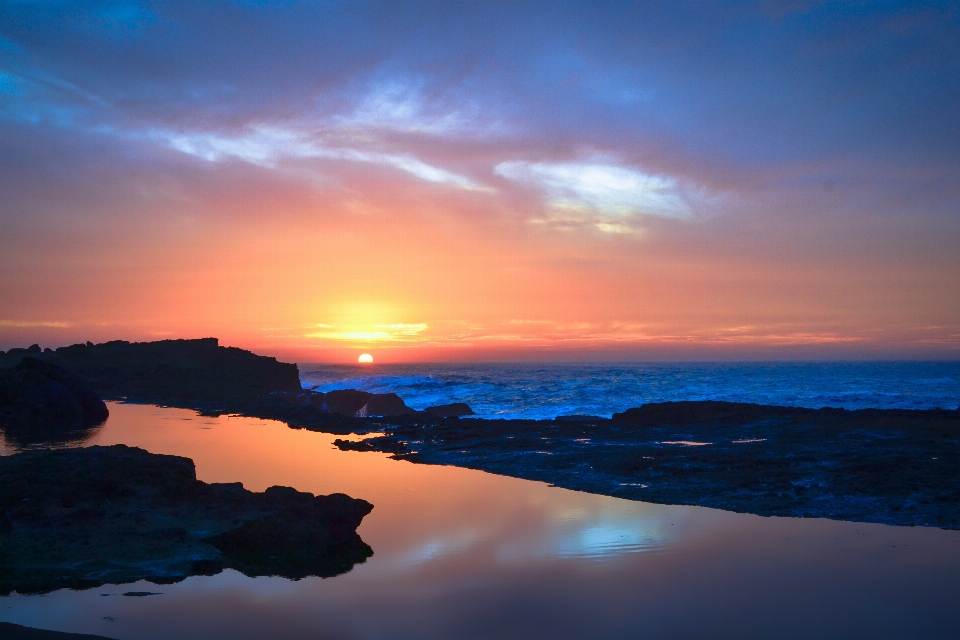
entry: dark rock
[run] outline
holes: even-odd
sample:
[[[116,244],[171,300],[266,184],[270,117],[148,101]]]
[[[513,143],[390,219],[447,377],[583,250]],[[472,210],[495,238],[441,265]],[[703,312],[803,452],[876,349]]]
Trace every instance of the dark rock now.
[[[219,346],[216,337],[193,340],[167,340],[155,342],[135,343],[116,341],[93,345],[89,343],[57,348],[51,358],[85,379],[104,397],[183,406],[193,406],[200,402],[220,401],[225,402],[267,397],[273,392],[281,391],[299,394],[302,390],[297,365],[278,362],[275,358],[262,356],[241,349]]]
[[[0,638],[7,640],[112,640],[104,636],[94,635],[69,633],[45,630],[27,627],[7,622],[0,622]]]
[[[318,409],[323,409],[325,402],[325,393],[313,391],[309,397],[309,405]]]
[[[325,395],[325,404],[327,409],[332,412],[345,416],[357,416],[358,412],[366,405],[371,394],[367,392],[351,389],[329,391]]]
[[[379,416],[390,417],[413,414],[415,411],[407,406],[401,398],[394,393],[389,393],[385,394],[370,394],[366,406],[365,415],[370,416]],[[361,415],[364,415],[364,409],[361,409]]]
[[[211,576],[222,572],[224,567],[221,561],[213,559],[200,559],[191,561],[191,567],[190,574],[195,575]]]
[[[412,414],[416,412],[406,406],[402,399],[394,393],[382,394],[375,394],[352,389],[330,391],[325,394],[324,405],[329,411],[345,416],[365,417],[372,416],[385,416],[389,417]]]
[[[186,458],[151,454],[140,449],[120,446],[21,452],[0,459],[0,511],[10,524],[0,540],[0,593],[41,593],[60,588],[84,588],[145,579],[158,584],[174,583],[190,575],[211,575],[229,566],[250,575],[280,575],[295,579],[313,575],[329,576],[342,573],[371,555],[372,551],[356,534],[357,527],[373,505],[341,494],[316,496],[285,487],[273,487],[262,493],[247,492],[240,484],[209,484],[197,481],[193,462]]]
[[[295,406],[309,406],[311,403],[313,392],[300,389],[302,390],[295,390],[279,391],[271,393],[271,396],[283,401],[288,404]]]
[[[465,403],[452,403],[448,404],[428,407],[423,411],[429,414],[443,418],[450,417],[456,417],[470,415],[474,415],[473,410]]]
[[[593,422],[603,420],[603,418],[599,416],[578,414],[572,414],[566,415],[557,416],[556,419],[559,422]]]
[[[26,355],[11,371],[7,370],[0,379],[0,423],[10,438],[23,441],[41,440],[67,432],[89,429],[102,423],[109,416],[106,405],[85,381],[59,365]]]
[[[8,357],[19,357],[38,354],[42,352],[42,351],[38,344],[34,344],[27,348],[13,348],[7,351],[5,355]]]
[[[613,415],[612,419],[594,417],[548,420],[425,419],[424,413],[388,420],[380,436],[359,441],[337,440],[334,444],[344,450],[385,452],[412,462],[456,465],[494,473],[547,482],[560,487],[662,504],[688,504],[763,515],[827,518],[911,526],[916,525],[960,529],[960,414],[956,411],[809,409],[720,402],[654,403]]]

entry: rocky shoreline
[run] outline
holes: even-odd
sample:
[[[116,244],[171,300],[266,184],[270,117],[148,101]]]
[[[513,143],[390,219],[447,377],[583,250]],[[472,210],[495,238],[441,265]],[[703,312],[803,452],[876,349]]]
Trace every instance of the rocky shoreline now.
[[[421,463],[455,465],[510,476],[546,482],[559,487],[654,503],[695,505],[767,516],[816,517],[904,526],[930,526],[960,530],[960,411],[806,409],[720,402],[651,403],[609,418],[584,417],[537,421],[457,419],[437,421],[411,421],[386,427],[385,434],[360,441],[335,441],[342,450],[387,452],[398,459]]]
[[[320,394],[300,388],[296,366],[218,345],[215,339],[200,340],[76,345],[42,353],[42,357],[88,379],[103,397],[195,409],[207,415],[236,414],[282,421],[292,427],[344,435],[375,435],[362,441],[337,440],[341,449],[384,452],[411,462],[454,465],[548,483],[566,488],[648,502],[696,505],[768,516],[817,517],[910,526],[960,527],[960,409],[931,411],[811,409],[718,402],[685,402],[650,404],[605,418],[593,416],[562,416],[552,420],[490,420],[470,418],[466,405],[445,405],[417,413],[395,395],[346,390]],[[193,384],[202,379],[201,394]]]

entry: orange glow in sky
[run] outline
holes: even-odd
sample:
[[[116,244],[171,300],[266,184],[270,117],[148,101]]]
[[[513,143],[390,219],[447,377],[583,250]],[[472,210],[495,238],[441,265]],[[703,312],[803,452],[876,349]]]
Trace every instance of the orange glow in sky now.
[[[225,344],[300,362],[356,362],[358,353],[375,352],[378,361],[960,358],[960,118],[955,99],[960,73],[950,15],[901,6],[891,17],[903,32],[877,17],[838,37],[840,21],[828,5],[798,5],[779,14],[743,7],[723,9],[652,7],[645,18],[624,7],[461,8],[412,21],[398,8],[291,3],[224,8],[229,20],[187,3],[175,12],[160,5],[127,23],[43,2],[0,5],[0,348],[90,341],[217,337]],[[912,55],[903,42],[931,42],[929,53]]]

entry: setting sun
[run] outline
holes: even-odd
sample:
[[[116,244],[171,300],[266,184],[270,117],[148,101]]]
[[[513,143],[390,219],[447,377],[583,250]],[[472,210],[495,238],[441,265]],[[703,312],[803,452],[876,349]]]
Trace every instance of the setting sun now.
[[[360,363],[372,363],[373,359],[372,355],[364,353],[364,354],[360,355],[358,359],[359,364]]]

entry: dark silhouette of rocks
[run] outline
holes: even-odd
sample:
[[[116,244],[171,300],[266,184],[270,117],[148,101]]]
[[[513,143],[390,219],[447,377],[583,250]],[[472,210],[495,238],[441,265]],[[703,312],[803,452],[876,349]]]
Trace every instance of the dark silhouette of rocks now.
[[[32,628],[6,622],[0,622],[0,637],[4,640],[112,640],[106,637],[97,635],[66,633]]]
[[[602,420],[602,417],[594,415],[574,414],[565,415],[557,416],[556,419],[559,422],[593,422],[598,420]]]
[[[369,395],[367,392],[351,389],[337,390],[324,394],[324,407],[335,413],[346,416],[354,416],[363,417],[358,415],[363,407],[367,405]]]
[[[337,441],[341,449],[385,452],[410,461],[463,466],[601,494],[660,503],[692,504],[764,515],[803,516],[960,529],[960,411],[928,411],[808,409],[719,402],[653,403],[605,418],[594,416],[560,416],[554,420],[488,420],[453,417],[445,405],[437,408],[444,416],[410,410],[397,395],[346,390],[318,393],[300,388],[296,366],[236,349],[224,349],[213,339],[132,344],[123,342],[76,345],[32,357],[56,362],[89,379],[102,395],[196,409],[207,415],[233,413],[283,421],[292,427],[338,434],[385,434],[359,442]],[[0,365],[24,358],[6,355]]]
[[[473,410],[465,403],[453,403],[428,407],[423,412],[442,418],[455,417],[474,415]]]
[[[284,487],[272,487],[262,494],[245,490],[241,484],[208,484],[197,480],[193,462],[187,458],[152,454],[137,448],[119,446],[28,451],[0,458],[0,594],[46,592],[60,588],[81,588],[146,579],[158,584],[177,582],[190,575],[212,575],[229,566],[249,575],[278,575],[296,579],[311,575],[330,576],[342,573],[373,554],[356,533],[357,527],[373,506],[342,494],[315,496]]]
[[[395,458],[430,464],[450,464],[549,483],[570,489],[665,504],[689,504],[764,515],[826,518],[960,529],[960,411],[806,409],[720,402],[654,403],[613,415],[612,419],[583,416],[576,420],[540,420],[425,419],[424,414],[392,420],[384,435],[357,442],[335,441],[342,450],[390,452]]]
[[[265,397],[274,391],[300,391],[299,373],[295,364],[280,363],[275,358],[262,356],[237,348],[219,346],[216,337],[192,340],[169,340],[139,343],[115,341],[95,345],[88,343],[59,348],[44,357],[65,367],[86,380],[105,398],[177,405],[208,401],[245,400],[254,397]]]
[[[87,382],[58,364],[26,355],[13,369],[0,370],[0,423],[9,439],[23,443],[54,440],[70,440],[77,437],[77,433],[100,424],[108,417],[108,408]]]
[[[3,352],[0,352],[0,356],[4,356],[12,358],[15,357],[21,357],[29,355],[33,355],[41,353],[42,351],[38,344],[34,344],[27,348],[12,348],[4,354]]]
[[[324,395],[324,407],[330,411],[345,416],[354,416],[359,417],[374,416],[391,417],[416,413],[415,411],[406,406],[402,399],[394,393],[382,394],[376,394],[350,389],[330,391]]]
[[[271,396],[289,405],[303,408],[310,407],[314,409],[344,417],[390,417],[413,414],[414,410],[406,406],[402,399],[394,393],[377,394],[351,389],[344,389],[325,393],[307,390],[274,392]]]

